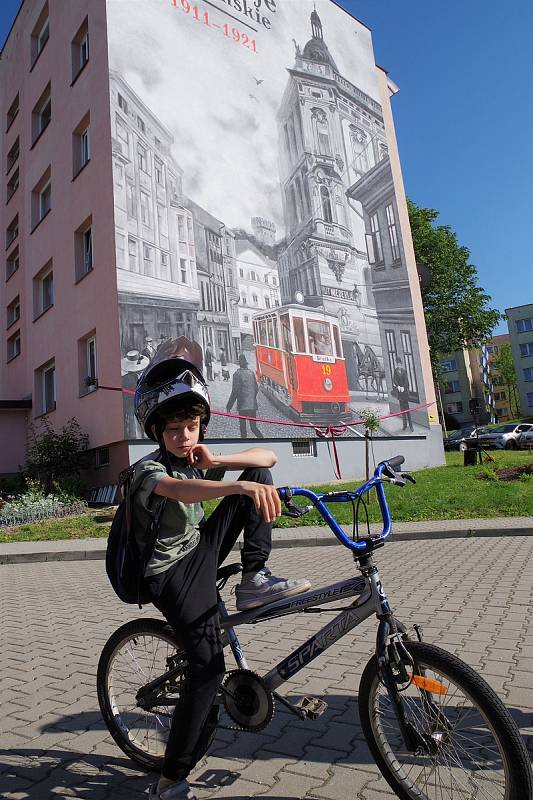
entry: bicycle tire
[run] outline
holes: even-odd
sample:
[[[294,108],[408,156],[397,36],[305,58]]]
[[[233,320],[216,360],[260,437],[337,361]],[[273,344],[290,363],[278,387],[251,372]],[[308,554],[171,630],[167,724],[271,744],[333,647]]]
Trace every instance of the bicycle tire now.
[[[167,723],[163,725],[157,711],[144,711],[136,705],[135,694],[141,686],[166,671],[166,660],[168,656],[182,653],[182,648],[176,636],[169,625],[162,620],[146,618],[130,621],[115,631],[105,644],[100,657],[97,670],[97,695],[102,716],[113,739],[120,749],[144,771],[161,771],[164,758],[164,750],[170,726],[170,717],[164,716]],[[149,673],[130,681],[131,690],[126,690],[126,699],[129,699],[131,709],[136,709],[132,713],[149,724],[148,731],[153,727],[160,737],[160,741],[156,742],[158,751],[153,753],[154,747],[143,745],[146,735],[137,741],[126,716],[126,708],[123,713],[118,705],[114,687],[111,682],[113,665],[117,658],[130,642],[138,641],[143,637],[149,641],[166,644],[166,654],[162,648],[159,659],[156,665],[159,644],[155,644],[155,649]],[[215,735],[218,718],[218,707],[214,706],[197,749],[198,762],[208,749]],[[184,673],[187,665],[186,658],[181,656]],[[164,714],[170,714],[172,710],[170,706]]]
[[[504,783],[494,795],[486,793],[487,785],[479,795],[471,790],[466,795],[456,791],[461,785],[457,778],[456,759],[464,758],[463,751],[474,766],[467,781],[471,786],[474,773],[477,781],[483,781],[481,766],[470,754],[468,742],[474,740],[456,731],[463,707],[442,706],[447,721],[451,722],[455,713],[460,715],[451,733],[444,727],[440,716],[438,727],[434,717],[422,719],[426,711],[421,691],[411,684],[403,695],[409,701],[405,706],[418,731],[437,740],[443,735],[436,728],[446,729],[436,756],[417,756],[406,752],[402,755],[411,765],[401,763],[392,748],[386,728],[393,728],[393,724],[385,723],[387,710],[390,700],[378,674],[376,657],[371,658],[364,670],[361,678],[358,701],[361,725],[366,741],[385,780],[401,800],[426,800],[444,797],[493,797],[503,800],[533,800],[533,784],[529,756],[517,726],[500,699],[489,685],[470,666],[446,651],[431,644],[405,641],[406,648],[418,667],[436,673],[460,690],[475,709],[487,732],[492,734],[498,749],[494,750],[483,745],[488,760],[484,764],[489,775],[503,774]],[[452,787],[445,790],[440,782],[437,787],[437,775],[441,769],[440,760],[444,761],[449,763],[441,767]],[[418,784],[422,770],[414,782],[416,769],[422,761],[426,787],[422,790]],[[431,765],[435,776],[435,794],[428,794],[433,784],[428,787],[431,775],[427,776],[425,771]],[[503,769],[495,771],[493,764],[489,773],[489,762],[499,755]],[[474,728],[476,735],[484,735],[479,722]],[[399,729],[396,717],[391,709],[390,715]],[[396,734],[400,749],[404,741]],[[462,716],[465,723],[470,710]],[[431,722],[431,734],[427,728],[427,722]],[[472,718],[469,726],[475,725]]]

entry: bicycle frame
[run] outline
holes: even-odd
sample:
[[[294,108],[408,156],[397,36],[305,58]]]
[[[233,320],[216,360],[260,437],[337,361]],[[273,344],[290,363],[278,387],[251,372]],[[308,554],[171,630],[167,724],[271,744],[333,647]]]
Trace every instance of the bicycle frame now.
[[[360,561],[360,566],[363,576],[358,576],[257,608],[229,615],[220,595],[218,604],[221,627],[224,632],[224,646],[229,645],[238,667],[243,669],[247,668],[247,662],[235,630],[239,624],[256,624],[290,614],[305,612],[338,600],[356,597],[355,601],[342,609],[337,616],[270,670],[263,678],[269,689],[274,691],[336,642],[375,613],[380,620],[376,648],[383,651],[390,628],[404,632],[403,626],[393,619],[388,601],[377,570],[371,559],[372,551],[391,536],[391,519],[381,477],[386,468],[386,464],[379,464],[373,477],[354,492],[343,492],[318,495],[307,489],[299,488],[287,488],[278,490],[282,499],[289,499],[293,496],[303,496],[309,499],[340,542],[353,552],[355,559]],[[372,488],[376,489],[384,523],[383,532],[379,536],[358,541],[349,539],[325,505],[324,497],[329,502],[347,502],[369,492]],[[143,692],[152,692],[165,682],[176,676],[181,670],[175,667],[141,688]],[[159,697],[153,705],[174,705],[176,701],[166,702],[165,698]]]

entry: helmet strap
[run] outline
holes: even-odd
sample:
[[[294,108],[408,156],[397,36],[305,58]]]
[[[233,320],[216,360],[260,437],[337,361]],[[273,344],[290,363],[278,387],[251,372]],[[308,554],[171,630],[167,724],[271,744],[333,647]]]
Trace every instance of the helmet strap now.
[[[166,469],[169,476],[173,478],[173,472],[168,451],[165,444],[163,435],[165,427],[165,423],[161,420],[158,420],[154,427],[157,440],[160,448],[161,460]]]

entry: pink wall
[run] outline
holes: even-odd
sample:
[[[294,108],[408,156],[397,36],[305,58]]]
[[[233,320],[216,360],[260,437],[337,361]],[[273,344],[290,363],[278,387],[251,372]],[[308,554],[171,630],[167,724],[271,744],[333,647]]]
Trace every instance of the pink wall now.
[[[30,72],[30,36],[45,2],[25,2],[3,51],[0,63],[2,91],[1,131],[5,129],[6,112],[18,90],[20,94],[20,112],[2,142],[2,159],[18,135],[20,139],[20,187],[2,212],[0,237],[3,242],[5,229],[18,210],[20,225],[20,268],[6,284],[0,279],[0,300],[2,309],[19,293],[21,301],[21,355],[5,365],[6,344],[4,336],[0,390],[2,399],[19,399],[33,394],[35,412],[34,370],[55,357],[57,409],[47,416],[56,429],[74,415],[90,437],[91,448],[123,439],[124,433],[121,393],[98,390],[80,398],[78,339],[96,329],[99,382],[104,385],[120,386],[120,360],[117,306],[107,43],[105,0],[77,0],[71,4],[60,0],[49,0],[50,38]],[[75,284],[74,231],[92,214],[94,271]],[[49,259],[53,258],[55,305],[33,322],[33,278]],[[52,173],[52,210],[31,235],[31,191],[50,164]],[[86,113],[90,111],[91,161],[73,181],[72,133]],[[49,80],[51,84],[52,102],[51,122],[32,149],[31,112]],[[90,59],[72,86],[71,42],[87,14],[90,46]]]
[[[21,410],[0,410],[0,428],[1,436],[0,459],[0,474],[5,473],[17,472],[19,465],[24,465],[26,456],[26,437],[27,427],[31,417],[31,411]]]

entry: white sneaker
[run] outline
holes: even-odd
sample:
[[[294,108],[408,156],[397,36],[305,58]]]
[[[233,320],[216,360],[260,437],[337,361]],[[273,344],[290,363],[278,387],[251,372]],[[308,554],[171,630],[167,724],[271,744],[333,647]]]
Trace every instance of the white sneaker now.
[[[312,584],[306,579],[287,579],[273,576],[269,568],[265,567],[256,573],[250,573],[243,575],[242,581],[236,588],[236,606],[238,611],[242,611],[274,602],[309,590]]]
[[[158,791],[159,782],[154,783],[150,788],[148,796],[150,800],[198,800],[197,795],[195,795],[187,780],[183,780],[177,781],[161,791]]]

